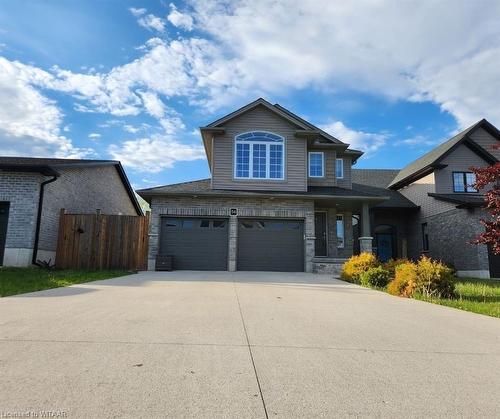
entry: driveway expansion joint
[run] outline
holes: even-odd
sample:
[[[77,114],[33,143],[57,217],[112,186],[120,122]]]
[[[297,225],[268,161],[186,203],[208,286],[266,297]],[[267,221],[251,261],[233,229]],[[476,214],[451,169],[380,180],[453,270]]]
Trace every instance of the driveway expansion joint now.
[[[264,411],[265,417],[267,419],[269,418],[266,405],[265,400],[263,396],[262,390],[258,374],[253,355],[252,351],[252,347],[250,344],[246,326],[243,315],[239,298],[237,291],[236,282],[233,282],[234,290],[238,305],[241,320],[250,356],[254,372],[258,388]]]

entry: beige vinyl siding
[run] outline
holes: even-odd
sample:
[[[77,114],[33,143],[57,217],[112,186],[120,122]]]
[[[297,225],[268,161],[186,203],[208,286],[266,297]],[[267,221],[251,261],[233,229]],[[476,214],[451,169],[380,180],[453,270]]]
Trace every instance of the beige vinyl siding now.
[[[308,177],[308,186],[335,186],[335,163],[336,155],[335,151],[330,150],[312,149],[308,149],[308,155],[310,151],[311,152],[320,152],[324,153],[324,170],[325,176],[322,178],[312,177]]]
[[[500,142],[497,140],[483,128],[479,128],[469,136],[471,139],[483,148],[489,153],[496,157],[500,161],[500,149],[494,149],[492,146]]]
[[[306,140],[293,136],[298,128],[283,118],[271,112],[261,105],[247,112],[229,121],[223,125],[226,131],[224,135],[219,135],[214,138],[213,151],[212,186],[215,189],[264,190],[307,191],[307,185],[307,147]],[[285,140],[285,157],[284,180],[276,180],[234,179],[234,137],[238,134],[255,130],[268,131],[283,136]]]
[[[489,164],[464,144],[461,144],[441,161],[440,163],[447,165],[446,167],[435,171],[436,193],[454,193],[453,188],[453,172],[470,172],[470,167],[483,167]]]
[[[339,156],[339,158],[342,157],[343,159],[344,171],[344,175],[343,179],[337,179],[337,186],[350,189],[352,188],[352,184],[351,169],[352,161],[350,158]]]

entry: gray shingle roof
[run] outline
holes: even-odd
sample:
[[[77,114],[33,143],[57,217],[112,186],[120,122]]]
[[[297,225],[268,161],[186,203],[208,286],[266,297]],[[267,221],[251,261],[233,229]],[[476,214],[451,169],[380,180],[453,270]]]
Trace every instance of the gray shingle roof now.
[[[210,184],[210,178],[194,181],[139,190],[136,192],[142,197],[146,199],[154,195],[189,195],[194,194],[220,196],[243,196],[276,195],[281,195],[303,197],[315,197],[326,196],[347,198],[351,197],[364,197],[383,201],[375,206],[377,208],[415,209],[419,207],[403,196],[399,192],[367,185],[357,184],[353,183],[352,189],[337,187],[310,186],[307,192],[271,191],[273,192],[259,191],[223,190],[211,189]]]
[[[193,181],[138,190],[137,193],[144,198],[153,195],[169,195],[184,194],[189,195],[193,194],[208,195],[248,196],[271,195],[278,195],[304,197],[324,196],[351,197],[362,197],[383,199],[386,195],[384,190],[370,191],[360,188],[346,189],[348,188],[334,187],[310,186],[307,191],[303,192],[277,191],[257,191],[212,189],[210,179],[203,179],[201,180]]]
[[[419,207],[404,196],[399,192],[385,188],[375,187],[375,186],[353,183],[352,186],[355,190],[369,194],[376,194],[380,196],[385,196],[389,197],[389,200],[384,201],[376,205],[376,208],[387,208],[416,209]]]
[[[113,160],[103,160],[81,159],[48,158],[26,157],[18,157],[0,156],[0,165],[17,165],[38,166],[75,165],[89,164],[93,165],[100,164],[116,164],[120,162]]]
[[[387,187],[399,172],[399,169],[352,169],[352,176],[353,188],[368,193],[385,195],[390,199],[377,205],[376,208],[401,208],[416,209],[418,206],[398,192],[387,188]]]
[[[271,194],[276,195],[319,196],[355,197],[388,198],[376,206],[378,208],[388,208],[415,209],[419,207],[409,200],[397,191],[385,188],[399,171],[394,169],[352,169],[352,189],[337,187],[310,186],[307,192],[299,192],[277,191],[267,192],[257,191],[223,190],[211,189],[211,179],[205,179],[138,190],[137,193],[144,198],[153,195],[160,195],[191,194],[241,196]]]
[[[433,165],[436,165],[450,150],[461,142],[468,138],[468,134],[477,128],[482,126],[497,133],[498,136],[498,130],[484,118],[456,135],[447,141],[441,144],[416,160],[410,163],[401,170],[388,186],[393,187],[404,186],[404,182],[416,175],[420,173],[427,174],[427,170],[432,170]]]
[[[400,169],[356,169],[352,168],[352,182],[355,183],[377,187],[386,188],[396,176],[400,171]]]

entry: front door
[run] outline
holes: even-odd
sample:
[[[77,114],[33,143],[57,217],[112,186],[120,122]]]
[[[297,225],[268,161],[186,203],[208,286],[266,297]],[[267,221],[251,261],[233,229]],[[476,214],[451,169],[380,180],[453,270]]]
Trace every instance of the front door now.
[[[327,238],[326,225],[327,221],[326,216],[326,212],[316,212],[315,215],[315,256],[327,256]]]
[[[6,240],[8,222],[9,208],[9,202],[0,202],[0,266],[4,265],[3,264],[3,260]]]
[[[386,233],[377,233],[376,236],[377,255],[378,259],[382,262],[386,262],[393,257],[393,235]]]

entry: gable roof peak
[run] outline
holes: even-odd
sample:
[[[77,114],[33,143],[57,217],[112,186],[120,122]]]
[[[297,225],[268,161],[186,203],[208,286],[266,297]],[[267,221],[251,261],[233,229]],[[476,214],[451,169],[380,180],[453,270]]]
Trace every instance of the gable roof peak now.
[[[472,142],[469,137],[474,131],[480,127],[484,128],[500,141],[500,132],[497,128],[484,118],[483,118],[431,150],[419,158],[411,162],[401,170],[397,176],[393,180],[388,187],[394,189],[398,189],[432,172],[444,157],[454,150],[459,144],[463,143],[469,146],[474,152],[487,160],[496,161],[496,158],[490,154],[480,146]]]
[[[270,111],[289,121],[301,130],[308,131],[317,131],[321,136],[334,143],[343,145],[346,144],[324,131],[277,103],[274,105],[262,97],[260,97],[255,100],[219,119],[201,128],[202,129],[217,128],[232,119],[237,117],[242,114],[249,111],[258,106],[264,106]]]

